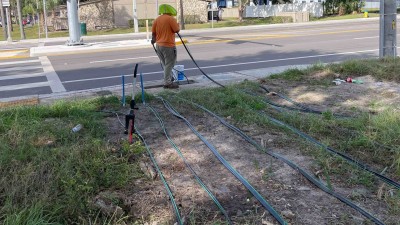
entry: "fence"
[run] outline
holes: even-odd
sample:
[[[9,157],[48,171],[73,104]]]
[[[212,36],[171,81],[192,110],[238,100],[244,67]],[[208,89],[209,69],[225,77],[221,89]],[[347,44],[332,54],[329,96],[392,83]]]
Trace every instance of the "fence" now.
[[[316,17],[322,17],[323,15],[323,7],[321,3],[296,3],[294,4],[286,4],[268,5],[246,6],[245,11],[245,17],[264,17],[277,16],[279,13],[284,12],[309,12],[310,15]]]
[[[380,7],[380,2],[377,0],[378,1],[364,2],[364,4],[363,8],[368,9],[379,9]],[[398,9],[400,6],[400,0],[398,0],[396,1],[397,7]]]

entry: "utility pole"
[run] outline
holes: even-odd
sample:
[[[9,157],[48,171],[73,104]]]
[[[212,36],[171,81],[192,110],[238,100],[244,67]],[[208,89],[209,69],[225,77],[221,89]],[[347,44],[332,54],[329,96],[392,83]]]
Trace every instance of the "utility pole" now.
[[[136,0],[133,0],[133,14],[134,28],[134,32],[137,33],[139,32],[138,25],[137,9]]]
[[[70,46],[73,45],[78,45],[82,44],[79,24],[78,17],[78,12],[77,1],[75,0],[67,0],[67,8],[68,18],[69,36],[69,40],[66,44]]]
[[[183,0],[180,0],[180,20],[181,30],[184,30],[185,28],[184,19],[183,4]]]
[[[47,40],[48,36],[47,21],[47,17],[46,4],[46,0],[43,0],[43,4],[44,16],[44,23],[45,37]]]
[[[156,18],[159,14],[159,5],[158,0],[156,0]]]
[[[4,11],[3,4],[3,0],[0,0],[0,12],[1,10],[0,14],[2,21],[1,20],[2,24],[2,28],[4,36],[4,40],[8,39],[7,38],[7,34],[5,22],[6,21],[4,13],[3,9]]]
[[[380,0],[380,35],[379,42],[380,40],[379,57],[382,58],[388,56],[393,57],[397,57],[397,31],[396,27],[397,27],[396,19],[397,13],[396,0]]]

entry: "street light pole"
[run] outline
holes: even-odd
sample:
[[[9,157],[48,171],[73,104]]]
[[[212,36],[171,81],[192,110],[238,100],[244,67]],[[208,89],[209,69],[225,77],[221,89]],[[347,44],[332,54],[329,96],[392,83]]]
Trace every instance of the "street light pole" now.
[[[158,0],[156,0],[156,18],[159,14],[159,7]]]
[[[133,14],[134,28],[134,32],[137,33],[139,32],[138,25],[137,9],[136,0],[133,0]]]
[[[75,0],[68,0],[67,3],[68,20],[69,36],[69,40],[66,44],[70,46],[74,45],[78,45],[83,44],[81,38],[81,32],[79,28],[78,12],[77,1]]]

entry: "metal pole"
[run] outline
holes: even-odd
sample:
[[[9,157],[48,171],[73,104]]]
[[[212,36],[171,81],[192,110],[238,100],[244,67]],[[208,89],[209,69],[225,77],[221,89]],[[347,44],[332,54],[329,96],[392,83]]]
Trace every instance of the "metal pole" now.
[[[8,30],[7,34],[8,32],[7,42],[12,42],[11,31],[12,22],[11,22],[9,9],[8,7],[4,8],[6,9],[7,25],[7,32]]]
[[[379,56],[380,58],[388,56],[395,57],[397,56],[397,25],[396,20],[397,13],[396,0],[380,0],[380,33],[379,42],[380,40]]]
[[[66,45],[78,45],[82,44],[81,39],[80,41],[81,36],[79,23],[78,20],[78,14],[77,1],[75,0],[68,0],[67,3],[68,22],[69,32],[69,40]]]
[[[183,9],[184,11],[183,2],[184,1],[180,0],[180,15],[181,13],[180,18],[181,16],[180,20],[181,26],[181,30],[184,30],[185,29],[184,18],[184,14]]]
[[[44,16],[44,23],[45,37],[47,40],[48,36],[47,21],[47,17],[46,4],[46,0],[43,0],[43,4]]]
[[[214,11],[213,13],[214,10],[213,5],[214,1],[212,1],[211,8],[211,19],[212,23],[210,24],[212,24],[212,28],[214,28],[214,19],[213,21],[214,15]]]
[[[36,1],[37,5],[37,12],[38,26],[38,38],[39,40],[41,35],[40,30],[40,20],[39,5],[38,0]]]
[[[158,0],[156,0],[156,13],[157,11],[156,18],[159,14],[159,7]]]
[[[139,32],[138,25],[137,9],[136,0],[133,0],[133,14],[134,28],[134,32],[137,33]]]
[[[149,22],[147,18],[146,21],[146,40],[149,41],[150,40],[149,35],[149,23],[147,22]]]

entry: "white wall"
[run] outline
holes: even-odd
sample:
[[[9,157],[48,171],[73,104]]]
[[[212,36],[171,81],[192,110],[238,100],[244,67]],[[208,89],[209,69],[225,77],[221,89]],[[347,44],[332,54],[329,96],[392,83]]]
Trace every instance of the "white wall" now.
[[[318,17],[322,17],[323,15],[323,8],[321,3],[296,3],[294,4],[286,4],[270,5],[272,6],[267,5],[251,6],[246,6],[245,11],[245,17],[266,17],[275,16],[280,12],[309,12],[311,16]]]

